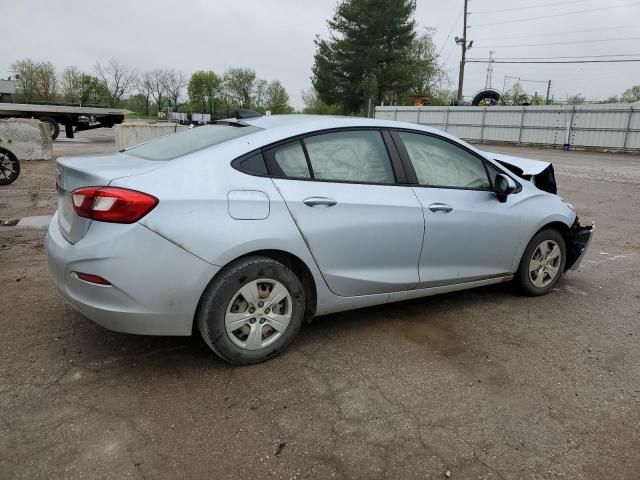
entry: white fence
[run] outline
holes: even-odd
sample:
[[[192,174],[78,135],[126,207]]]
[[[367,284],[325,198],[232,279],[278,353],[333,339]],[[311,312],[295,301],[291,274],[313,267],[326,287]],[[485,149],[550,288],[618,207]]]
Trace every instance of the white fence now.
[[[485,142],[501,142],[587,148],[627,151],[632,150],[640,150],[640,104],[600,104],[596,105],[562,105],[515,107],[500,106],[478,107],[405,107],[401,106],[375,107],[375,118],[397,120],[431,126],[443,130],[466,140]]]

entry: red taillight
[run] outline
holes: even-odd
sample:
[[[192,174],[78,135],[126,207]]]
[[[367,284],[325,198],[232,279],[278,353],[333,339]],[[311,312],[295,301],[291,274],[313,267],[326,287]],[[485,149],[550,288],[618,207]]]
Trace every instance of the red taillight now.
[[[95,275],[78,272],[74,272],[77,277],[78,278],[84,281],[95,284],[108,286],[112,284],[107,280],[102,277]]]
[[[74,209],[79,216],[100,221],[116,223],[133,223],[139,220],[152,210],[158,203],[158,199],[148,194],[132,190],[115,187],[83,187],[73,191],[71,197]]]

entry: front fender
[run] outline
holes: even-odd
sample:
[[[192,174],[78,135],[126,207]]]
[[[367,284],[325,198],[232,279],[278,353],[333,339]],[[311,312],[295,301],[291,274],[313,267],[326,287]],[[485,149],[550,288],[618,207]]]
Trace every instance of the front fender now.
[[[545,193],[540,193],[530,197],[521,203],[522,213],[522,241],[514,258],[513,272],[516,272],[523,254],[531,240],[538,232],[549,226],[558,229],[566,238],[577,217],[574,211],[559,196]]]

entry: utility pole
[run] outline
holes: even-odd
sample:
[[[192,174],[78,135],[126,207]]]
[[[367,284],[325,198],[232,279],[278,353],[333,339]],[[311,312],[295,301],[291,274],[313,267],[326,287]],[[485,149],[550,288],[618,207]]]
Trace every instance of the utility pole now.
[[[548,82],[546,96],[545,104],[547,104],[548,106],[550,99],[550,93],[552,81],[550,79]]]
[[[462,100],[462,96],[464,76],[465,61],[466,57],[467,43],[467,17],[468,15],[467,10],[468,4],[468,0],[464,0],[463,27],[463,33],[461,38],[456,37],[455,40],[457,44],[461,45],[462,49],[462,54],[460,63],[458,88],[457,97],[458,103]]]

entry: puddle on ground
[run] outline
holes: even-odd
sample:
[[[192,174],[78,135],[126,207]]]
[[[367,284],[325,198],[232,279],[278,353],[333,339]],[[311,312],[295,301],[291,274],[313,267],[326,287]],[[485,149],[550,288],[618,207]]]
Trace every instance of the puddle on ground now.
[[[25,217],[20,219],[8,220],[0,220],[0,227],[6,228],[17,229],[26,228],[39,229],[43,229],[47,228],[51,220],[52,216],[50,215],[44,215],[40,216],[33,216]]]
[[[429,345],[428,347],[442,354],[453,354],[460,353],[464,351],[463,343],[461,338],[444,328],[427,321],[416,321],[407,325],[404,332],[404,336],[408,339],[419,344]]]

